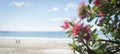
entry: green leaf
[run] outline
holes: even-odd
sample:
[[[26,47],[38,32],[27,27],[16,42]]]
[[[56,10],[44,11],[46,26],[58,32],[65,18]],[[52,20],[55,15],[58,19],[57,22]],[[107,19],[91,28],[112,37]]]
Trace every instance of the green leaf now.
[[[68,23],[72,26],[75,25],[71,22]]]
[[[91,8],[96,12],[98,8],[95,6],[93,7]]]
[[[82,52],[82,49],[80,48],[83,48],[75,44],[75,42],[67,44],[76,51],[78,52]]]
[[[118,15],[117,13],[114,17],[115,21],[114,19],[114,24],[117,24],[119,17],[118,19]]]
[[[98,30],[96,29],[91,32],[94,33]]]
[[[98,51],[97,49],[97,53],[99,54],[103,54],[103,52],[100,48]]]
[[[69,37],[73,34],[69,34],[68,37]]]
[[[96,25],[98,21],[98,17],[95,22]]]
[[[67,34],[71,34],[71,32],[73,31],[69,30],[65,33]]]
[[[91,17],[86,20],[89,22],[91,22],[94,18],[94,16],[89,16]]]
[[[99,34],[92,34],[94,40],[96,40],[98,35]]]
[[[91,4],[92,0],[89,0],[89,4]]]
[[[97,50],[100,46],[101,45],[96,45],[96,46],[91,49],[93,50]]]
[[[75,48],[75,44],[73,43],[69,43],[68,45],[73,48]]]
[[[89,4],[88,7],[89,11],[91,8]]]
[[[70,30],[69,30],[65,33],[69,35],[68,36],[69,38],[72,34],[72,31]]]

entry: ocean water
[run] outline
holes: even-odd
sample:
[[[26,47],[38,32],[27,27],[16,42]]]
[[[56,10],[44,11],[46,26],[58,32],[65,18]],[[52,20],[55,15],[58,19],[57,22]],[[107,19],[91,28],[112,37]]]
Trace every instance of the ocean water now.
[[[68,34],[65,33],[65,31],[0,31],[0,37],[23,37],[23,38],[27,37],[32,38],[68,38]],[[106,37],[101,33],[103,32],[97,31],[98,35],[99,38],[106,39]]]
[[[31,37],[31,38],[33,37],[38,38],[36,37],[40,38],[38,37],[47,38],[68,38],[67,33],[66,35],[64,31],[0,31],[0,37]]]

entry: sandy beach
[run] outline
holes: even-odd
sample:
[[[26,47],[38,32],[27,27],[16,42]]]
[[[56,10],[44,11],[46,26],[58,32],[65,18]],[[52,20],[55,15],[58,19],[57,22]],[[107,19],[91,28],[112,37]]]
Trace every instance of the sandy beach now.
[[[0,54],[73,54],[73,52],[69,46],[68,47],[68,43],[72,42],[71,41],[70,39],[64,39],[50,38],[11,38],[9,37],[5,38],[7,37],[3,38],[5,37],[0,37]]]

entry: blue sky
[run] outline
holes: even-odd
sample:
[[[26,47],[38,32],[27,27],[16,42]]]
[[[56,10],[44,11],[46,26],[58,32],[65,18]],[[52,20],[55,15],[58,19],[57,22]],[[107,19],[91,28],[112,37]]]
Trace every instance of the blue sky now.
[[[72,17],[77,17],[77,7],[81,0],[0,0],[0,30],[5,31],[56,31],[63,30],[60,27],[63,23],[64,20],[69,19]]]

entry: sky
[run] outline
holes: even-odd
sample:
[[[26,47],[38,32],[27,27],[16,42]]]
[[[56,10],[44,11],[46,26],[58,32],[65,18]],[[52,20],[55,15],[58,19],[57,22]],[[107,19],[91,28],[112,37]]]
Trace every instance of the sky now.
[[[0,31],[59,31],[63,30],[63,29],[59,27],[63,24],[64,20],[70,19],[76,17],[77,17],[77,8],[79,4],[82,0],[0,0]]]
[[[63,21],[77,16],[77,7],[79,4],[81,0],[0,0],[0,31],[59,31],[63,29],[59,27],[63,24]]]

